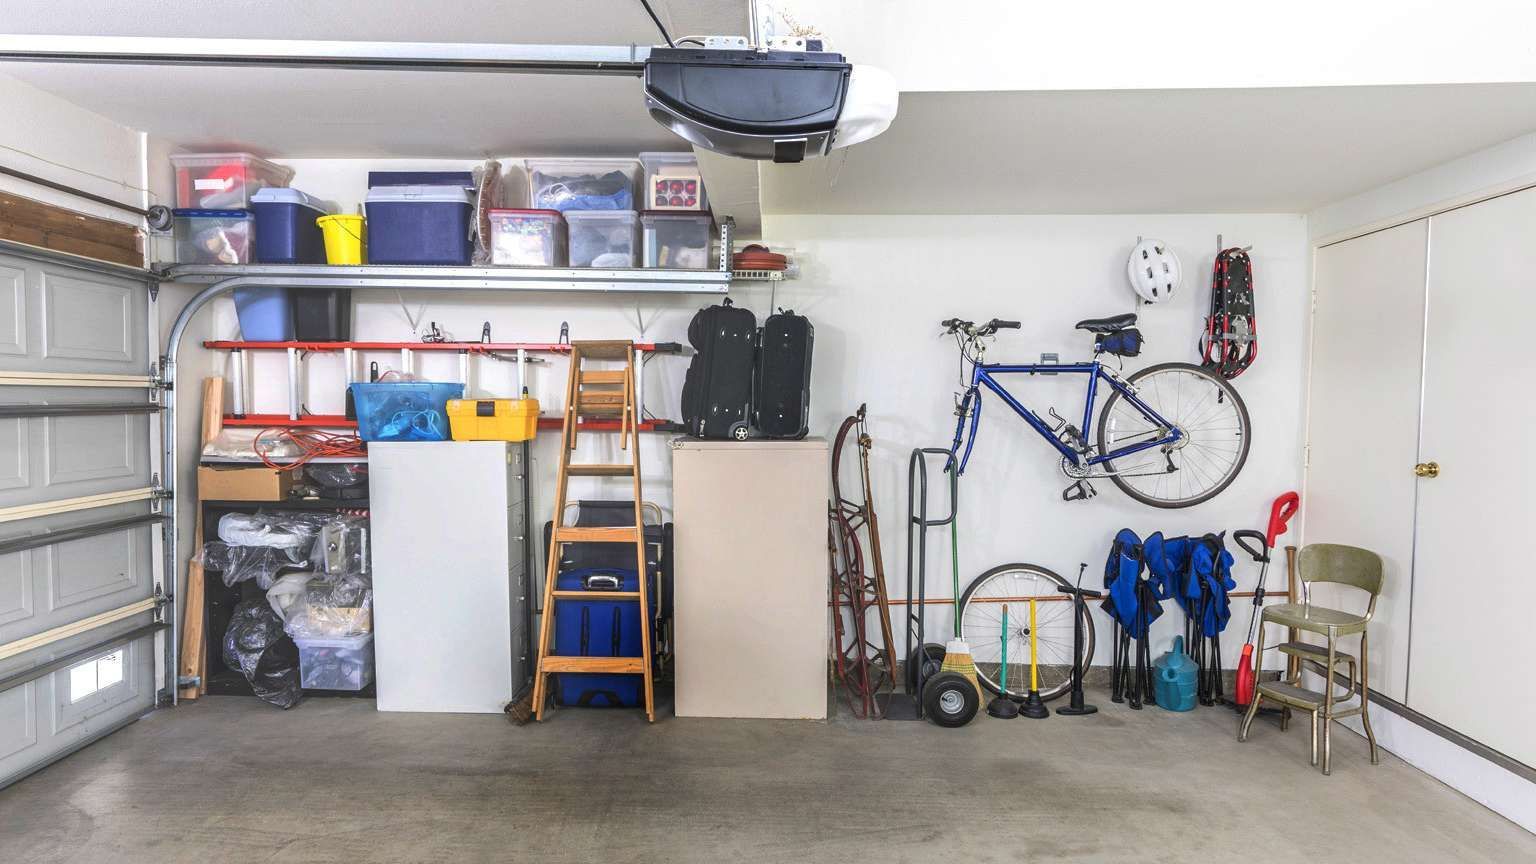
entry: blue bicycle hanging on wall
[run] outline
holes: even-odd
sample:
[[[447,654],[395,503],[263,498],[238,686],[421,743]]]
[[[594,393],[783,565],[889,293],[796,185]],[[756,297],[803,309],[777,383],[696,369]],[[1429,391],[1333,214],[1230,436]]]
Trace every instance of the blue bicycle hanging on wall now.
[[[944,320],[945,334],[955,336],[964,364],[970,364],[969,385],[957,398],[957,421],[951,454],[963,475],[975,443],[982,405],[982,389],[990,390],[1061,454],[1061,470],[1073,482],[1062,494],[1064,500],[1083,500],[1096,494],[1088,480],[1108,478],[1134,500],[1158,508],[1185,508],[1209,500],[1231,485],[1246,461],[1250,440],[1250,422],[1246,407],[1230,383],[1206,369],[1186,363],[1161,363],[1124,376],[1098,359],[1105,353],[1133,356],[1140,343],[1134,313],[1077,322],[1076,328],[1094,334],[1094,359],[1077,363],[1003,364],[985,362],[986,345],[1001,329],[1019,329],[1020,322],[994,319],[981,325],[958,319]],[[1053,426],[1013,396],[998,379],[1006,375],[1086,375],[1086,397],[1079,427],[1049,409]],[[1095,401],[1101,381],[1112,389],[1093,428]]]

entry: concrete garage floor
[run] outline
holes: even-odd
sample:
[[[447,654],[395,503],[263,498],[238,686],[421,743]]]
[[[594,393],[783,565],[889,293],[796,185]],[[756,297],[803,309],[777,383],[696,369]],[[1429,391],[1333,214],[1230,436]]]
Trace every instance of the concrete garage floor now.
[[[666,719],[648,727],[635,712],[560,710],[542,725],[517,729],[498,716],[379,714],[371,701],[311,698],[286,714],[252,699],[216,697],[155,714],[0,793],[0,862],[411,862],[434,861],[645,862],[748,862],[1237,861],[1253,855],[1272,861],[1506,862],[1536,860],[1536,837],[1389,755],[1373,768],[1362,739],[1340,730],[1333,777],[1325,778],[1307,764],[1305,727],[1259,724],[1245,746],[1234,741],[1235,714],[1217,708],[1180,716],[1155,709],[1132,712],[1091,694],[1107,710],[1093,718],[997,721],[984,716],[960,731],[923,724],[835,719],[829,723]]]

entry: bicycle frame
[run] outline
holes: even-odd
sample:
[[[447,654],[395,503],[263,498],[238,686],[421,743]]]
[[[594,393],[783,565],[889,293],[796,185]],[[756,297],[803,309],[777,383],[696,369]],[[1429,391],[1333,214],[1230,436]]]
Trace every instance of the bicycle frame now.
[[[971,383],[961,403],[951,453],[953,459],[964,442],[964,452],[959,459],[957,473],[963,474],[974,445],[981,413],[981,387],[994,393],[1073,466],[1090,468],[1112,460],[1176,442],[1184,435],[1168,421],[1140,400],[1131,386],[1096,360],[1084,363],[1062,364],[1027,364],[1023,365],[974,363]],[[1012,374],[1085,374],[1089,377],[1080,431],[1085,444],[1091,440],[1093,416],[1099,382],[1104,380],[1144,417],[1169,433],[1156,439],[1138,443],[1097,455],[1082,454],[1065,444],[1037,413],[1024,405],[1001,384],[997,376]],[[970,411],[968,436],[966,431],[968,407]]]

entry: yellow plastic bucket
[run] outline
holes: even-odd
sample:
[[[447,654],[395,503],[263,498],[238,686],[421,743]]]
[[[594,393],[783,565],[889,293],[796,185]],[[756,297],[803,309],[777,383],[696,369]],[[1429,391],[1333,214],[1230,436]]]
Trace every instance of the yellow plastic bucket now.
[[[331,265],[361,265],[366,263],[366,227],[364,217],[360,215],[339,214],[318,217],[316,221],[323,233],[327,262]]]

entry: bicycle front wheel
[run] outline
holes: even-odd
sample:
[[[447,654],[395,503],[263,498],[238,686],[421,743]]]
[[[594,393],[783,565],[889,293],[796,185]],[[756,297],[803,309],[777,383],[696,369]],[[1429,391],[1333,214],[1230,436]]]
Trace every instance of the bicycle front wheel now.
[[[975,579],[962,595],[960,606],[960,634],[970,647],[980,683],[994,694],[1003,694],[1005,677],[1007,695],[1023,700],[1030,690],[1030,599],[1036,600],[1037,610],[1034,630],[1040,696],[1046,701],[1070,690],[1073,664],[1073,602],[1063,590],[1071,586],[1064,578],[1042,567],[1021,562],[994,567]],[[1094,631],[1090,610],[1083,604],[1081,618],[1084,659],[1093,657]],[[1006,634],[1003,625],[1003,610],[1005,603],[1008,611]],[[1007,662],[1006,674],[1002,664],[1005,638]]]
[[[1164,363],[1141,370],[1127,378],[1140,401],[1181,433],[1180,440],[1103,462],[1114,483],[1131,498],[1156,508],[1184,508],[1210,500],[1233,482],[1246,461],[1251,437],[1249,417],[1245,404],[1229,382],[1202,367],[1181,363]],[[1167,431],[1116,389],[1102,408],[1097,435],[1099,453],[1107,454],[1167,435]]]

